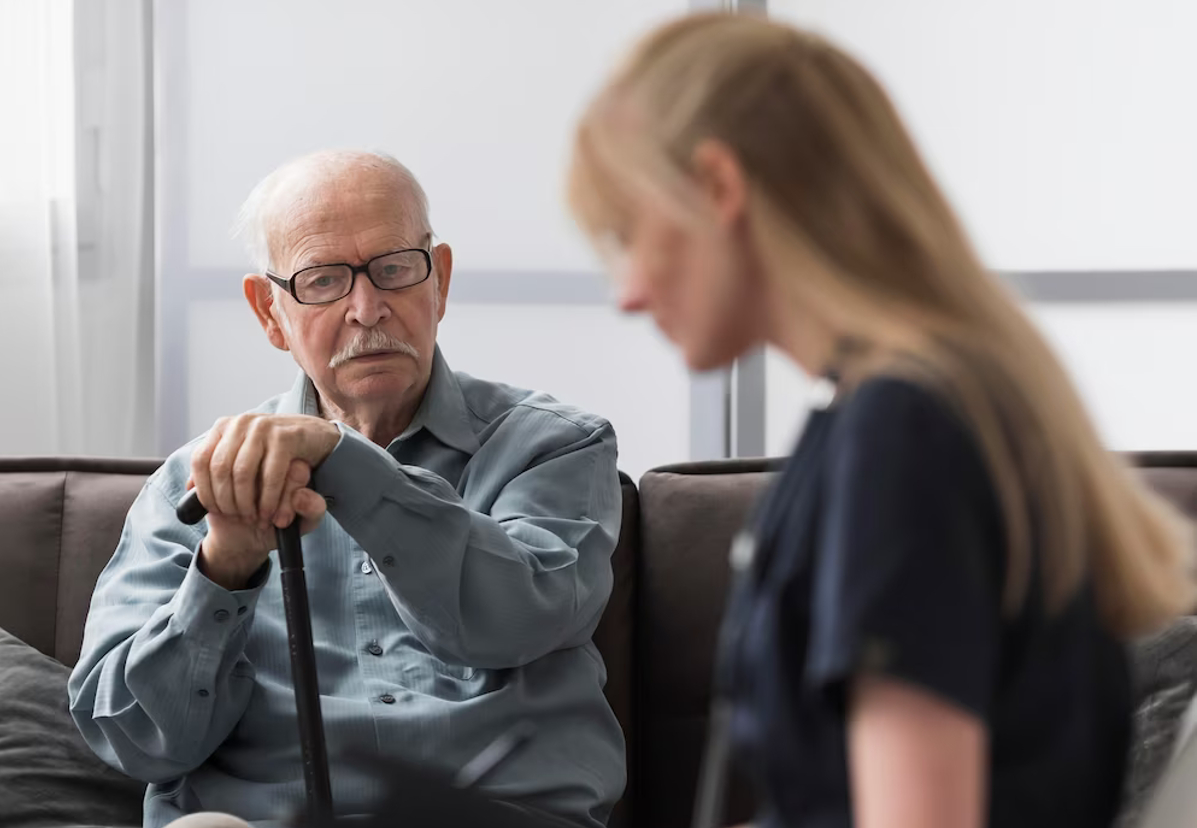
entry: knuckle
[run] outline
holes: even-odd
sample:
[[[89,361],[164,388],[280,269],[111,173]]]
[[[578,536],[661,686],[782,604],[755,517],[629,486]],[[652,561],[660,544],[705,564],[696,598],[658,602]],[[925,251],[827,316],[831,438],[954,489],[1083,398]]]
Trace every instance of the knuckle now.
[[[226,430],[234,434],[244,434],[252,420],[251,419],[253,415],[239,414],[228,418]]]
[[[215,455],[210,459],[209,466],[210,472],[215,476],[227,476],[230,471],[230,465],[228,459],[222,455]]]

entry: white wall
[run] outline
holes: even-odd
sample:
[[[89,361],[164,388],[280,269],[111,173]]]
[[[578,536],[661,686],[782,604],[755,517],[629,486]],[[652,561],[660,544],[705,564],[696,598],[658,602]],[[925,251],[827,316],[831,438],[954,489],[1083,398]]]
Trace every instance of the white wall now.
[[[1197,303],[1148,303],[1131,307],[1094,304],[1056,304],[1033,307],[1032,314],[1057,350],[1062,355],[1108,446],[1123,450],[1197,450],[1197,385],[1194,381],[1194,357],[1197,353]]]
[[[236,277],[246,269],[245,255],[228,233],[239,205],[253,184],[281,162],[300,153],[328,146],[378,148],[390,152],[412,167],[430,195],[434,229],[455,251],[455,286],[472,273],[556,274],[557,279],[592,279],[599,266],[565,216],[562,171],[573,123],[587,97],[636,34],[687,6],[686,0],[517,0],[438,0],[434,3],[398,3],[391,0],[253,0],[185,0],[184,82],[172,92],[185,97],[185,130],[180,141],[159,149],[183,165],[181,212],[187,235],[174,252],[185,265],[164,288],[203,298],[189,303],[185,368],[188,373],[187,432],[194,435],[219,415],[242,410],[285,388],[293,376],[286,356],[271,351],[239,296]],[[537,305],[533,296],[513,296],[509,304],[466,305],[452,296],[440,339],[451,366],[483,377],[540,388],[612,419],[621,440],[621,467],[635,476],[652,466],[685,459],[688,451],[689,389],[687,371],[643,321],[625,319],[605,305]]]
[[[466,269],[588,269],[595,263],[569,227],[562,208],[560,172],[572,125],[587,96],[636,34],[687,5],[686,0],[559,0],[396,2],[392,0],[187,0],[189,216],[191,262],[201,267],[244,265],[241,249],[228,238],[228,227],[248,189],[281,161],[304,152],[329,146],[376,147],[390,151],[414,169],[430,194],[436,231],[459,245],[457,266]]]
[[[766,350],[766,452],[770,456],[783,456],[791,453],[796,439],[805,423],[807,414],[807,401],[811,386],[811,380],[781,352],[771,348]]]
[[[622,469],[635,479],[653,466],[687,459],[689,448],[689,376],[675,349],[662,339],[649,318],[621,316],[604,306],[569,308],[546,305],[458,305],[447,313],[439,336],[444,352],[466,371],[481,377],[499,378],[513,385],[544,391],[608,418],[616,428]]]
[[[1029,311],[1069,370],[1106,444],[1116,450],[1197,450],[1197,391],[1192,364],[1197,351],[1197,303],[1148,303],[1132,306],[1063,303],[1033,306]],[[788,454],[803,422],[810,381],[781,354],[769,351],[767,358],[766,448],[770,455]]]
[[[1184,0],[768,0],[772,15],[820,30],[857,55],[884,82],[974,236],[988,265],[1006,270],[1191,268],[1197,265],[1197,233],[1193,232],[1192,194],[1197,186],[1197,107],[1190,106],[1197,69],[1197,3]]]
[[[290,378],[290,365],[266,346],[235,292],[244,257],[227,232],[240,200],[256,180],[287,157],[322,146],[364,146],[388,149],[416,169],[431,194],[435,229],[455,247],[459,272],[556,273],[565,280],[597,268],[560,208],[561,168],[573,117],[614,57],[651,24],[688,6],[686,0],[439,0],[435,3],[184,0],[185,133],[178,145],[159,148],[181,156],[185,271],[167,278],[213,280],[190,309],[188,433],[205,428],[215,416],[254,404]],[[889,87],[929,161],[968,225],[988,265],[1005,270],[1197,268],[1197,233],[1191,231],[1190,193],[1197,191],[1197,109],[1188,105],[1197,62],[1189,37],[1197,28],[1197,4],[1184,0],[902,0],[769,0],[771,14],[819,28],[854,51]],[[633,473],[687,456],[689,411],[685,370],[646,325],[598,307],[536,306],[517,296],[513,305],[452,305],[442,336],[453,366],[483,376],[542,388],[611,417],[621,435],[623,466]],[[1032,313],[1062,353],[1113,447],[1197,447],[1197,419],[1182,414],[1197,407],[1197,385],[1185,382],[1188,308],[1106,306],[1038,307]],[[773,353],[767,361],[767,450],[786,452],[801,418],[806,380]],[[586,335],[582,356],[539,344],[564,329]]]
[[[1197,269],[1197,234],[1191,194],[1197,191],[1197,108],[1190,105],[1197,71],[1197,3],[1185,0],[1014,0],[768,0],[773,16],[818,29],[851,51],[877,75],[890,92],[989,265],[1003,271]],[[1117,449],[1197,449],[1197,385],[1187,379],[1197,347],[1197,308],[1191,305],[1040,305],[1030,311],[1072,372],[1108,444]],[[776,356],[770,360],[767,447],[772,454],[786,450],[804,404],[806,380]]]

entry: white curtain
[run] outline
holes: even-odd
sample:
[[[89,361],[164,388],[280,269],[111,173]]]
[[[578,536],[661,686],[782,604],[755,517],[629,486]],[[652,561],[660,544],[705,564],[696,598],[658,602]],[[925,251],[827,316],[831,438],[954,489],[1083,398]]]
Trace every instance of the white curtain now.
[[[154,452],[153,413],[154,337],[152,215],[152,119],[149,52],[150,24],[148,5],[142,0],[0,0],[0,395],[0,454],[150,455]]]

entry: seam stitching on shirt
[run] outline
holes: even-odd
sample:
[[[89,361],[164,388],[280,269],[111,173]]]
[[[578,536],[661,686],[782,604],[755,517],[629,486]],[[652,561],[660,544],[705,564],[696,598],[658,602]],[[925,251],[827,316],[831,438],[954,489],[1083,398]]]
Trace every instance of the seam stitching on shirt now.
[[[604,425],[608,425],[607,421],[592,414],[600,423],[595,427],[589,428],[581,424],[559,412],[534,403],[521,402],[516,404],[513,408],[525,408],[530,410],[537,411],[552,415],[574,426],[588,436],[601,431]]]
[[[606,420],[596,415],[589,415],[600,421],[596,428],[589,428],[558,412],[539,404],[523,400],[514,403],[502,414],[489,419],[479,413],[470,403],[463,393],[462,400],[465,407],[474,417],[490,426],[505,413],[509,413],[518,407],[553,415],[573,425],[587,435],[600,431],[604,425],[610,425]]]

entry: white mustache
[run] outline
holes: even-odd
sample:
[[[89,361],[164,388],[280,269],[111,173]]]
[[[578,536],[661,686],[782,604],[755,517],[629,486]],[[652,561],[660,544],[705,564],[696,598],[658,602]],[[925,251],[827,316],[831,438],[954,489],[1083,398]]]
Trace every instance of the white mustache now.
[[[377,328],[369,328],[353,339],[336,354],[331,359],[328,366],[330,370],[336,369],[352,359],[376,353],[392,352],[405,354],[415,359],[419,359],[419,353],[413,346]]]

